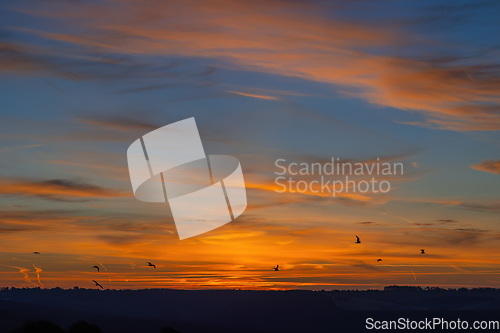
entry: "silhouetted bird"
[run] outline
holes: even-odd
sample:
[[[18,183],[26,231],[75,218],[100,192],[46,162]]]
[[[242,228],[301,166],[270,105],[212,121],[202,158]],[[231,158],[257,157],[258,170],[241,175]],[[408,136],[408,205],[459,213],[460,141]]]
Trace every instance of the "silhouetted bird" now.
[[[382,259],[378,259],[377,262],[383,261],[382,260]]]
[[[102,285],[100,285],[97,281],[93,280],[92,280],[95,284],[97,286],[101,288],[102,289],[104,289]]]
[[[421,249],[421,254],[425,254],[425,250],[423,249]]]
[[[40,254],[40,252],[36,251],[34,252],[32,252],[36,255]]]
[[[275,271],[279,271],[279,265],[277,265],[274,269]]]
[[[96,265],[97,266],[93,266],[92,268],[96,268],[98,272],[100,271],[99,267]]]
[[[149,261],[147,266],[153,267],[156,268],[156,266],[150,262]]]
[[[354,243],[359,243],[357,244],[361,243],[360,240],[360,239],[356,234],[357,241]]]

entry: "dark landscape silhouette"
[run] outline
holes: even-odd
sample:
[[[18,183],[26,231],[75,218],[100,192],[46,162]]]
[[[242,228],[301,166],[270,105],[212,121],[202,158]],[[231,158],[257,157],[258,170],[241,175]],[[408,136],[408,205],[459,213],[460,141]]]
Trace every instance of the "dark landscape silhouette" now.
[[[401,317],[419,320],[438,317],[448,320],[497,320],[500,307],[500,290],[492,288],[458,289],[445,289],[437,287],[389,286],[381,290],[358,291],[354,290],[314,291],[297,290],[285,291],[204,290],[147,289],[141,290],[103,290],[76,288],[71,289],[7,288],[0,289],[0,320],[2,332],[27,333],[33,332],[104,333],[140,333],[239,332],[366,332],[365,321],[369,316],[378,320],[396,320]],[[29,331],[37,325],[53,330]]]

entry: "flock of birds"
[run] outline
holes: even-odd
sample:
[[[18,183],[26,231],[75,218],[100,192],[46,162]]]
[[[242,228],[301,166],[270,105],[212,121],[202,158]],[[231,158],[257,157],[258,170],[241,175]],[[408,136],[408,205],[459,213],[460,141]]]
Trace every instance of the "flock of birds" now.
[[[95,280],[91,280],[95,283],[95,286],[100,287],[102,289],[104,289],[104,287]],[[156,269],[156,265],[155,265],[150,262],[146,262],[149,264],[146,266],[151,267],[152,267]],[[93,266],[92,268],[96,268],[98,273],[100,271],[99,266],[95,265],[97,266]]]
[[[359,244],[361,243],[360,239],[356,234],[355,238],[356,236],[356,242],[354,243]],[[278,265],[272,269],[274,269],[274,271],[279,271],[279,265]],[[425,254],[425,249],[420,249],[421,253],[419,254]],[[378,261],[376,262],[380,262],[383,260],[380,258],[376,260]]]
[[[95,286],[100,287],[98,288],[104,289],[104,287],[99,283],[95,280],[91,280],[94,282]],[[152,264],[151,262],[147,262],[148,266],[147,264],[148,267],[152,267],[156,269],[156,265]],[[96,266],[91,267],[97,269],[97,272],[100,272],[100,270],[99,266],[95,265]],[[36,254],[34,255],[38,255],[41,253],[37,251],[36,251],[32,253]]]
[[[94,282],[95,286],[99,287],[102,289],[104,289],[104,287],[95,280],[91,280]],[[147,262],[147,267],[152,267],[156,269],[156,265],[152,264],[151,262]],[[356,244],[360,244],[361,243],[360,239],[356,234]],[[98,265],[91,267],[97,269],[97,272],[101,271]],[[275,271],[279,271],[279,265],[275,265],[277,266],[273,268],[274,270]],[[421,253],[419,254],[425,254],[425,249],[420,249]],[[34,255],[39,255],[40,253],[41,252],[36,251],[32,253],[36,254]],[[377,258],[377,262],[381,262],[382,260],[380,257],[378,260]]]

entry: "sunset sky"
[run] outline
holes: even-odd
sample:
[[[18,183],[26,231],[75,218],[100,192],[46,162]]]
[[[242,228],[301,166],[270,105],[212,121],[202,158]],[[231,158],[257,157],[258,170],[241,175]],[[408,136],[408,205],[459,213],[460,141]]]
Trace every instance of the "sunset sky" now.
[[[120,0],[98,1],[2,1],[0,16],[0,286],[30,287],[93,288],[96,279],[106,288],[137,288],[346,289],[382,288],[392,284],[451,287],[500,287],[500,45],[499,2],[486,1],[437,2],[433,1],[200,1]],[[206,234],[180,241],[168,204],[140,202],[133,196],[127,164],[127,149],[132,142],[152,130],[194,116],[206,154],[235,155],[241,162],[249,206],[238,219]],[[356,164],[375,161],[404,164],[404,174],[383,177],[392,184],[389,193],[341,194],[276,192],[276,159],[299,163],[326,163],[333,157]],[[294,179],[317,180],[317,174]],[[145,267],[152,261],[158,268]],[[102,267],[98,274],[92,266]]]

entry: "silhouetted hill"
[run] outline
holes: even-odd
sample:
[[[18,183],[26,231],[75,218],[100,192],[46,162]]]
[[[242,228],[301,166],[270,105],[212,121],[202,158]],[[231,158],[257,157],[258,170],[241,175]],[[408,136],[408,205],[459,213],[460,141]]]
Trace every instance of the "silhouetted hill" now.
[[[369,317],[379,320],[396,320],[401,317],[413,320],[438,317],[450,320],[497,320],[500,307],[500,292],[494,289],[469,291],[465,292],[426,290],[416,292],[411,290],[373,291],[251,291],[229,290],[177,290],[161,289],[139,290],[98,290],[77,289],[65,290],[57,288],[52,290],[34,289],[12,289],[0,291],[0,320],[2,331],[9,332],[30,320],[47,320],[67,329],[72,323],[83,320],[96,325],[105,333],[124,332],[159,333],[163,327],[170,327],[182,333],[195,332],[349,332],[365,332],[365,320]]]

